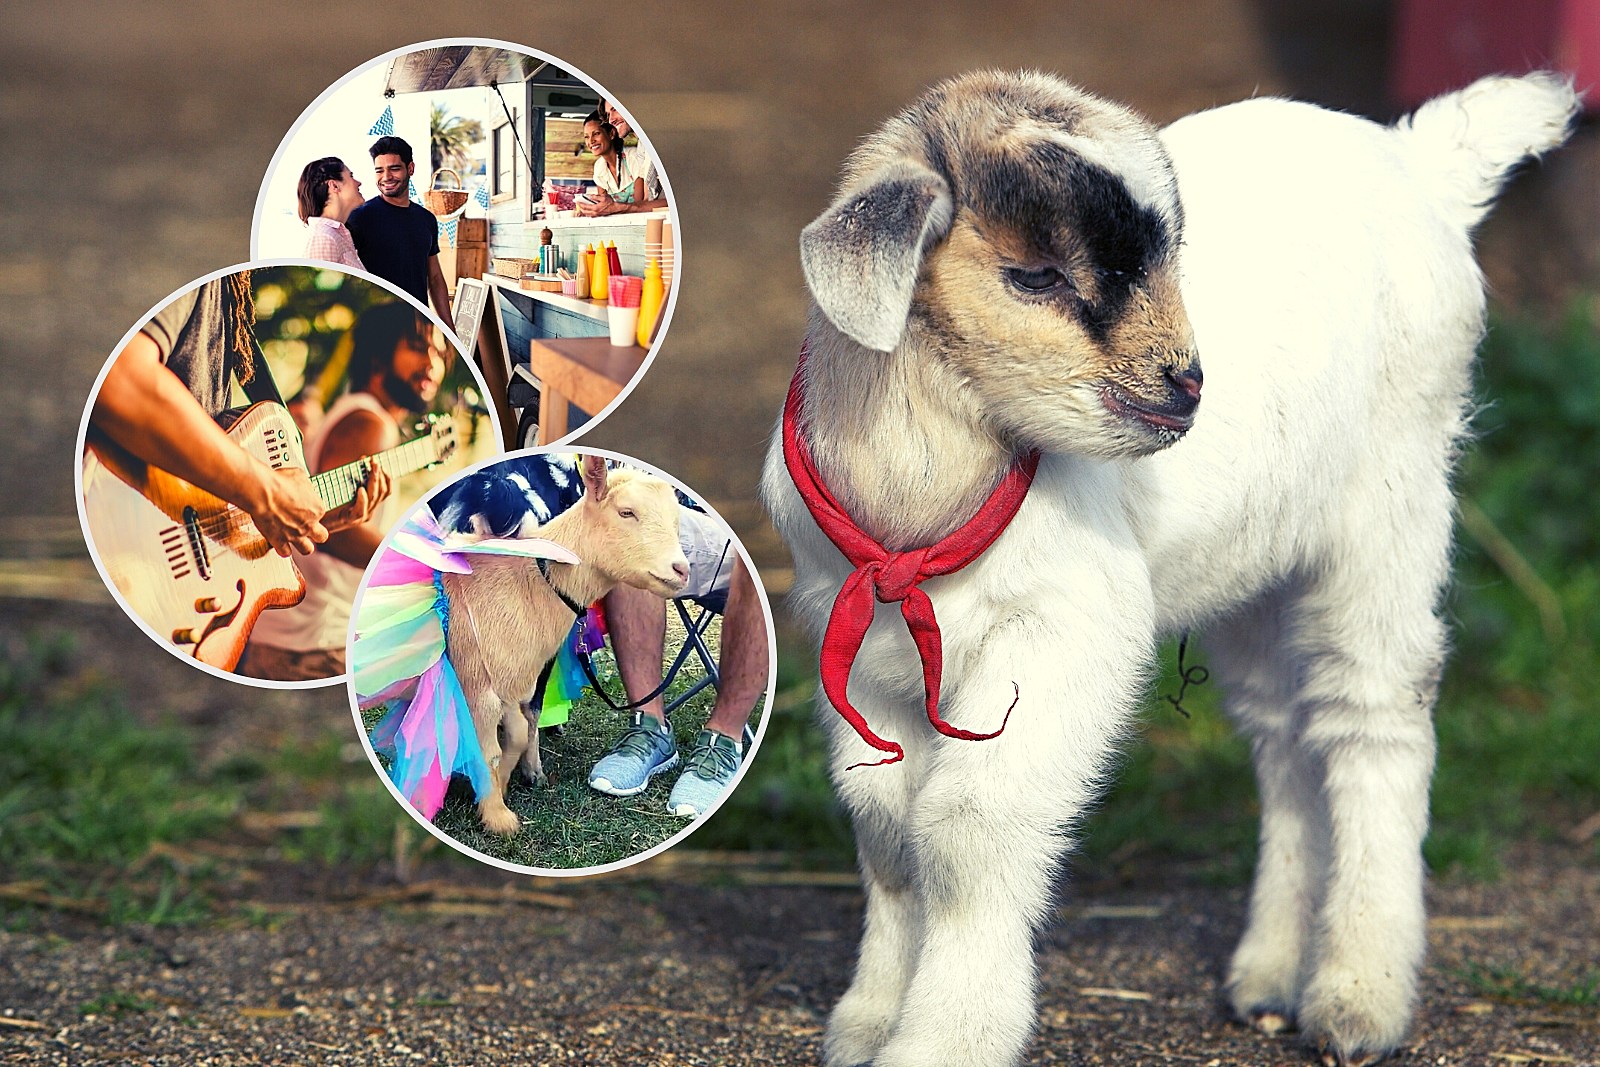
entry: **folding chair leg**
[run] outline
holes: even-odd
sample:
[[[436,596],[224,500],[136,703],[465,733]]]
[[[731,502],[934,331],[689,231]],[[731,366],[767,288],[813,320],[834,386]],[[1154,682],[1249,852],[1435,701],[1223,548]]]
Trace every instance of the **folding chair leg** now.
[[[708,686],[720,689],[720,676],[715,659],[703,638],[714,612],[709,608],[700,605],[698,616],[692,615],[682,600],[673,600],[686,632],[685,640],[664,676],[669,683],[685,665],[692,653],[699,659],[706,676],[694,684],[690,689],[667,702],[664,709],[668,715],[704,690]]]

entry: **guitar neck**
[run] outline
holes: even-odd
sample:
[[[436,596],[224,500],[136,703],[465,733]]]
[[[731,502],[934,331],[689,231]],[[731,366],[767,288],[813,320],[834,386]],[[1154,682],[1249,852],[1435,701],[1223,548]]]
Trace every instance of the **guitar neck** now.
[[[363,460],[359,460],[312,476],[311,481],[326,507],[331,510],[349,503],[366,481],[366,463],[375,462],[393,479],[433,465],[439,458],[435,442],[431,434],[424,435]]]

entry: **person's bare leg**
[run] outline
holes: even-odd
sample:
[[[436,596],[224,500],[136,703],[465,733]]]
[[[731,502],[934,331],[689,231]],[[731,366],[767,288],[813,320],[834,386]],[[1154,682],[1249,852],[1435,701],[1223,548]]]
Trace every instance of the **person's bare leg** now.
[[[765,621],[753,579],[740,558],[736,558],[730,582],[726,607],[722,623],[719,659],[720,688],[706,727],[737,741],[757,700],[766,687],[769,668],[769,649]]]
[[[661,598],[651,593],[628,586],[618,586],[604,599],[604,609],[620,676],[630,703],[658,688],[662,680],[666,624],[666,604]],[[658,696],[637,710],[661,722],[665,718],[663,698]]]

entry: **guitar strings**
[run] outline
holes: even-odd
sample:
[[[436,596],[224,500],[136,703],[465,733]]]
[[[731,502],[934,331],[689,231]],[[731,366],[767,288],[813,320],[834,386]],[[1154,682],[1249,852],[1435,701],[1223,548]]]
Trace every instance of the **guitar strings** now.
[[[390,476],[398,478],[411,471],[402,469],[411,463],[415,456],[402,454],[409,452],[426,456],[425,446],[433,443],[433,435],[424,435],[363,460],[311,476],[313,487],[330,510],[354,499],[354,492],[366,482],[354,482],[350,472],[364,462],[377,462]],[[237,505],[228,504],[225,510],[198,520],[196,525],[202,534],[225,550],[236,551],[229,541],[248,530],[257,537],[261,537],[251,517]],[[341,480],[349,484],[350,497],[339,504],[330,503],[325,488],[336,488]]]

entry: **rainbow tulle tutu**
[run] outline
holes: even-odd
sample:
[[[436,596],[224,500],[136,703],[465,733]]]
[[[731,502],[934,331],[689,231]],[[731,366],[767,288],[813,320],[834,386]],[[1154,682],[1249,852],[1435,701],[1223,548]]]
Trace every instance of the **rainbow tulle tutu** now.
[[[388,711],[372,731],[372,746],[389,760],[389,774],[397,789],[425,818],[432,819],[442,804],[452,774],[462,774],[470,780],[477,798],[483,799],[493,786],[490,771],[479,745],[467,702],[448,655],[449,603],[440,579],[443,573],[470,574],[472,555],[516,556],[573,564],[580,562],[568,549],[542,538],[475,540],[445,532],[425,507],[398,529],[389,545],[375,560],[357,615],[351,661],[353,682],[360,708],[387,706]],[[571,673],[560,663],[552,678],[558,689],[570,687]]]

